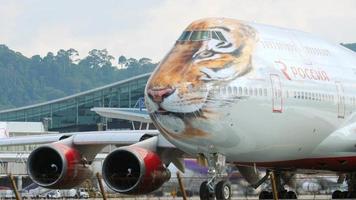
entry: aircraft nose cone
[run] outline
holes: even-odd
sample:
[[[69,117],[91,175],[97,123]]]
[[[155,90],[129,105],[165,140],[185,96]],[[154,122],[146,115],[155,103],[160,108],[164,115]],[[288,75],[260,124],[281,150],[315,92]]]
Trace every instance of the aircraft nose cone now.
[[[171,95],[175,90],[176,89],[170,88],[154,88],[152,89],[148,89],[147,92],[148,96],[155,102],[157,103],[161,103],[163,100],[165,98]]]

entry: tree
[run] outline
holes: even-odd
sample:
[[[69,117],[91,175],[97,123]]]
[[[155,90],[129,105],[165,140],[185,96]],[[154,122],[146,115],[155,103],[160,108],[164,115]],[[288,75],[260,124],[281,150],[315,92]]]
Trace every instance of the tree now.
[[[139,63],[138,63],[137,59],[133,58],[129,58],[127,61],[126,65],[130,68],[131,67],[137,67]]]
[[[152,71],[156,66],[147,58],[130,58],[128,59],[123,55],[118,58],[120,63],[130,66],[125,69],[118,69],[112,66],[111,62],[115,58],[105,49],[101,50],[95,49],[91,50],[86,57],[76,64],[78,53],[75,49],[59,49],[56,54],[49,52],[42,59],[40,55],[35,55],[30,58],[25,57],[20,53],[13,51],[4,45],[0,45],[0,91],[4,94],[0,96],[0,109],[4,109],[34,104],[62,97],[98,87],[134,76]]]
[[[109,55],[107,50],[105,49],[102,50],[94,49],[90,51],[89,50],[89,55],[82,60],[81,61],[79,64],[84,64],[90,67],[91,68],[100,68],[106,65],[108,66],[112,66],[111,61],[115,59],[114,58],[112,55]]]
[[[118,60],[118,64],[123,65],[125,65],[127,61],[126,57],[122,55],[121,55]]]
[[[138,59],[140,60],[138,61],[140,65],[144,65],[150,63],[151,63],[151,59],[147,58],[143,57],[145,58]]]

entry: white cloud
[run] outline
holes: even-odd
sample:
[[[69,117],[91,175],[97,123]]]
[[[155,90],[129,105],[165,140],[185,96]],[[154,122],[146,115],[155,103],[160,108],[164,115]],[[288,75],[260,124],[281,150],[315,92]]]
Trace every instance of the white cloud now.
[[[133,1],[122,6],[122,1],[110,1],[105,3],[87,4],[85,0],[70,9],[65,9],[68,1],[57,2],[55,7],[64,10],[58,10],[53,16],[49,16],[56,9],[51,7],[51,12],[44,12],[48,16],[42,16],[37,10],[46,10],[46,8],[32,8],[32,12],[27,11],[18,0],[13,2],[0,5],[0,26],[9,28],[0,30],[0,37],[2,42],[29,56],[36,54],[44,55],[49,51],[55,52],[59,49],[76,48],[84,57],[90,49],[96,48],[100,49],[107,48],[111,54],[117,57],[122,54],[131,57],[148,57],[158,61],[167,53],[179,35],[188,24],[197,19],[207,17],[228,17],[303,30],[326,38],[336,42],[356,42],[355,34],[356,30],[355,22],[356,18],[356,1],[351,0],[249,0],[179,0],[175,1],[161,1],[151,6],[141,5],[145,2]],[[32,16],[36,19],[40,19],[39,23],[27,23],[25,14]],[[35,6],[44,6],[38,2]],[[48,2],[45,6],[51,6]]]
[[[256,0],[252,1],[240,0],[222,0],[218,1],[214,0],[181,0],[179,1],[165,1],[158,6],[154,7],[147,13],[147,17],[134,33],[129,33],[123,38],[131,38],[125,41],[137,41],[135,46],[127,47],[126,51],[132,54],[145,55],[157,59],[161,59],[173,44],[175,40],[181,32],[188,24],[197,19],[207,17],[228,17],[250,21],[303,30],[326,38],[335,42],[356,42],[356,27],[354,24],[356,15],[354,11],[356,7],[356,1],[350,0],[339,0],[341,1],[325,0],[314,1],[306,0],[291,1],[281,0]]]
[[[0,43],[5,43],[13,38],[14,32],[15,29],[17,25],[16,22],[18,21],[21,14],[23,10],[23,6],[19,3],[10,1],[5,1],[0,3],[0,27],[1,25],[0,32]]]

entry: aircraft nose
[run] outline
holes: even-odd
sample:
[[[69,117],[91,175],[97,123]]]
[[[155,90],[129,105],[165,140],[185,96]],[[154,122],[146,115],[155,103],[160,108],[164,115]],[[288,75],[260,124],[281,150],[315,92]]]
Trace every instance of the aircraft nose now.
[[[172,94],[175,90],[175,89],[166,87],[168,88],[160,88],[148,89],[147,92],[148,96],[155,102],[157,103],[161,103],[163,100],[165,98]]]

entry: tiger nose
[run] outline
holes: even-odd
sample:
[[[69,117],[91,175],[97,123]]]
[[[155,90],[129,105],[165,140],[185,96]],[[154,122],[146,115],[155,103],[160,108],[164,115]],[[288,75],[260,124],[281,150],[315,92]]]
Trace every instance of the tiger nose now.
[[[159,89],[153,88],[155,89],[148,89],[147,91],[148,95],[153,101],[157,103],[161,103],[163,100],[165,98],[171,95],[175,90],[176,89],[170,88],[157,88]]]

